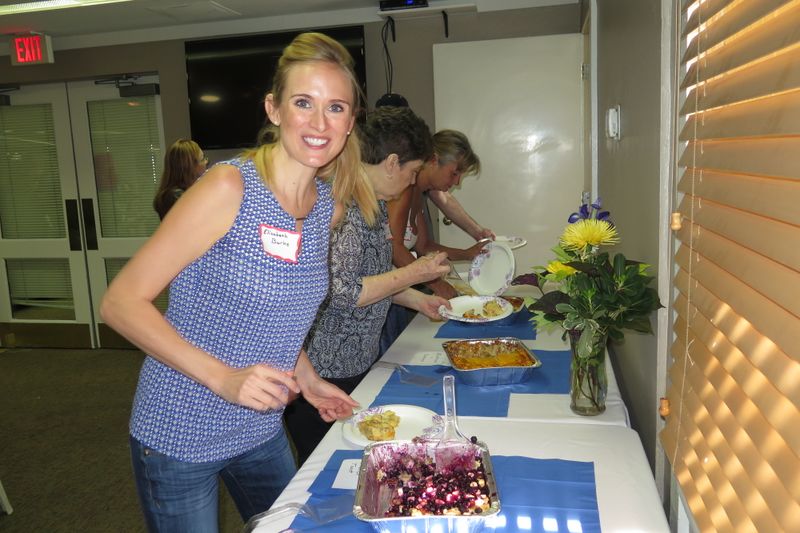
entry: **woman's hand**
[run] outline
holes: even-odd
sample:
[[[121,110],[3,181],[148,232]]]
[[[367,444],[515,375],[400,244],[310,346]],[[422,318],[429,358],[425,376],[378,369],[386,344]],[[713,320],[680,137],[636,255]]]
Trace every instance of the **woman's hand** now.
[[[291,372],[284,372],[264,364],[259,364],[243,368],[231,368],[223,378],[211,389],[217,394],[228,402],[244,406],[259,411],[266,411],[272,409],[278,409],[286,405],[289,401],[289,392],[300,393],[300,388]]]
[[[353,414],[353,409],[360,405],[343,391],[339,388],[321,378],[318,377],[312,380],[302,388],[302,393],[305,399],[312,405],[317,408],[320,415],[326,422],[331,422],[341,418],[345,418]]]
[[[479,241],[472,246],[464,250],[465,254],[467,260],[472,260],[478,255],[483,252],[484,247],[492,240],[489,239],[486,239]]]
[[[442,318],[438,311],[441,306],[451,310],[451,305],[448,299],[434,295],[430,295],[412,288],[409,288],[397,294],[393,298],[394,303],[413,309],[422,313],[429,318],[436,320],[441,320]]]
[[[438,296],[421,293],[417,310],[433,320],[441,320],[443,319],[439,312],[439,308],[443,306],[448,309],[452,309],[449,300]]]
[[[494,232],[490,229],[481,227],[473,236],[478,242],[485,239],[495,240],[496,236]]]
[[[446,274],[449,273],[450,269],[446,252],[431,252],[415,260],[412,264],[407,267],[413,271],[416,279],[415,284],[429,281],[441,277]]]
[[[339,388],[319,377],[309,359],[304,349],[301,349],[295,369],[295,374],[297,378],[297,384],[306,401],[318,409],[320,415],[325,421],[329,422],[352,415],[353,409],[359,406],[351,397]]]

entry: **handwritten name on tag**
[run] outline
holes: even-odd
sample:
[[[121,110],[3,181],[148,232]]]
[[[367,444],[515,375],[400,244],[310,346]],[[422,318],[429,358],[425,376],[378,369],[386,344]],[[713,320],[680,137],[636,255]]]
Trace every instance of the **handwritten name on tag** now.
[[[259,224],[259,235],[265,252],[271,256],[292,263],[297,263],[301,244],[301,234],[297,232],[274,227],[266,224]]]
[[[332,484],[332,488],[354,490],[357,488],[358,476],[361,463],[361,459],[347,459],[342,461],[340,468]]]

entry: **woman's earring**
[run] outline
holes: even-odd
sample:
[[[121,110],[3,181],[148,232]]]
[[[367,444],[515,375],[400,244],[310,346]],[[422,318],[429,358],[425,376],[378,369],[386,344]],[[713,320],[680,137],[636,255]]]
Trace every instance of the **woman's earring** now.
[[[347,132],[348,137],[351,133],[351,131],[347,131]]]

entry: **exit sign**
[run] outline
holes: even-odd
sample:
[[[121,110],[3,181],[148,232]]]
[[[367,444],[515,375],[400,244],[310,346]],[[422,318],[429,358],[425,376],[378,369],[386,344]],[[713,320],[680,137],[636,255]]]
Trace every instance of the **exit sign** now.
[[[16,35],[12,37],[10,45],[10,54],[12,65],[30,65],[54,63],[53,51],[50,37],[46,35],[32,33],[23,35]]]

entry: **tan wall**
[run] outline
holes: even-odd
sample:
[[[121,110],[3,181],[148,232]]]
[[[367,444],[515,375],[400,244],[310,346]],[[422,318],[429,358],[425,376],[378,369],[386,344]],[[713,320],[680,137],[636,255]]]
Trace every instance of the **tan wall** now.
[[[620,104],[622,120],[622,140],[612,141],[605,138],[604,127],[600,128],[598,155],[599,191],[605,208],[609,208],[623,241],[618,248],[628,257],[651,264],[654,274],[658,264],[659,242],[659,163],[660,135],[660,51],[661,33],[660,2],[656,0],[614,0],[598,2],[598,115],[602,125],[607,107]],[[614,348],[617,374],[635,428],[639,433],[652,467],[656,451],[657,393],[657,344],[655,336],[628,333],[623,344]],[[655,314],[651,319],[655,329],[656,319]]]
[[[393,89],[406,97],[417,112],[434,128],[432,47],[433,43],[466,41],[578,32],[580,27],[580,5],[575,5],[475,13],[454,13],[449,16],[450,38],[445,38],[442,16],[406,19],[397,17],[397,42],[389,44],[395,70]],[[188,99],[183,40],[56,51],[54,65],[15,67],[0,60],[0,84],[27,84],[91,78],[127,73],[158,72],[160,79],[166,143],[190,134]],[[370,108],[385,91],[382,45],[380,35],[381,23],[365,24],[368,98]],[[475,83],[487,83],[486,79]]]
[[[570,5],[477,13],[473,12],[449,14],[449,38],[445,38],[442,16],[396,19],[396,42],[389,41],[389,49],[394,67],[394,77],[392,91],[406,97],[411,107],[434,129],[434,99],[433,86],[434,80],[432,46],[438,43],[459,42],[580,32],[580,5]],[[380,31],[383,23],[365,25],[368,101],[371,108],[379,97],[386,92]],[[476,84],[499,83],[502,80],[485,80],[475,79]],[[535,64],[520,67],[535,68]],[[465,64],[463,69],[469,69],[469,65]]]
[[[186,76],[184,46],[182,41],[164,41],[160,42],[112,46],[93,48],[55,51],[55,64],[20,67],[12,67],[9,62],[0,61],[0,79],[2,84],[27,84],[100,78],[107,76],[129,73],[158,73],[160,79],[165,139],[168,144],[176,138],[190,136],[188,100],[188,92]]]

